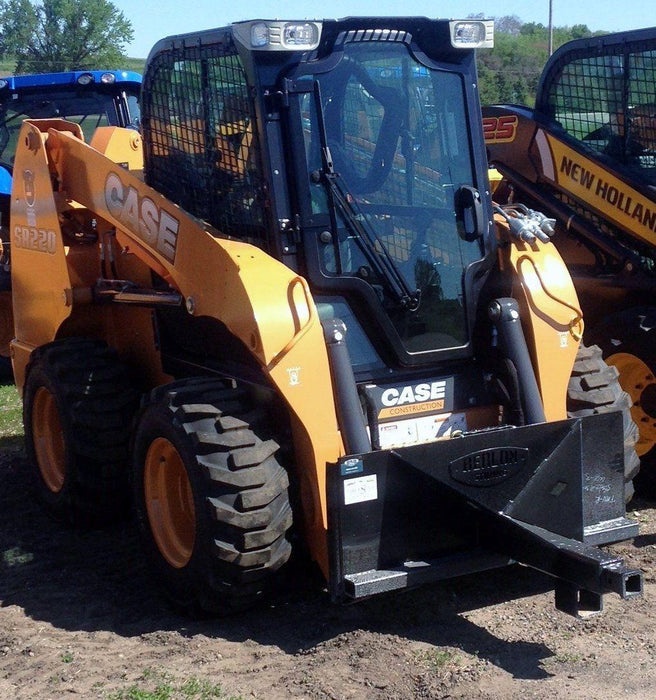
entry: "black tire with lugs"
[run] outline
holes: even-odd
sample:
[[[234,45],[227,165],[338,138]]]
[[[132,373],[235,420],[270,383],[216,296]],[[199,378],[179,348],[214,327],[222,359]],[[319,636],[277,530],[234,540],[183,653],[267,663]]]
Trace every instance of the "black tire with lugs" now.
[[[640,462],[635,449],[638,436],[638,429],[631,416],[631,399],[619,384],[617,369],[606,364],[603,358],[601,349],[597,345],[587,346],[581,344],[576,359],[568,387],[567,400],[567,408],[569,417],[578,417],[614,411],[621,411],[623,419],[625,496],[627,503],[633,495],[633,486],[632,481],[640,469]]]
[[[55,517],[80,525],[98,525],[113,521],[124,515],[129,503],[128,473],[130,424],[137,402],[125,370],[114,351],[101,341],[85,339],[64,339],[39,347],[32,353],[27,370],[23,401],[23,415],[27,456],[32,468],[37,495]],[[51,425],[44,425],[44,416],[49,416]]]
[[[140,411],[133,446],[133,493],[140,531],[148,554],[170,599],[182,608],[224,614],[250,607],[268,590],[276,573],[289,559],[291,547],[286,535],[292,524],[292,514],[288,496],[288,475],[276,458],[279,447],[269,433],[266,412],[251,399],[248,393],[217,380],[191,379],[156,388],[150,395]],[[159,520],[158,510],[146,499],[167,479],[158,477],[158,457],[164,469],[175,462],[184,465],[185,475],[177,475],[173,482],[188,479],[188,484],[170,497],[182,502],[169,507],[173,518]],[[163,527],[180,528],[179,534],[158,531]],[[169,460],[163,457],[162,444],[174,454]],[[159,492],[158,498],[167,509],[167,495]],[[188,542],[180,548],[168,546],[171,541]],[[193,534],[185,531],[193,526]]]

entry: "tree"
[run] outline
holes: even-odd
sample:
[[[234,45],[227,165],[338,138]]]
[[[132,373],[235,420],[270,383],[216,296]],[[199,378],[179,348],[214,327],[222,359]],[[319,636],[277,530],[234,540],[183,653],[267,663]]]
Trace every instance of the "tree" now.
[[[514,15],[495,19],[495,49],[479,51],[477,57],[480,93],[482,104],[505,103],[520,103],[529,105],[533,103],[539,79],[543,68],[548,58],[548,29],[541,23],[524,23]],[[575,38],[603,34],[603,32],[591,32],[586,25],[575,25],[571,27],[554,27],[554,42],[555,48]]]
[[[108,0],[4,0],[0,6],[0,54],[15,56],[17,62],[15,72],[22,73],[52,72],[78,69],[111,68],[120,67],[125,45],[132,40],[134,34],[130,21]]]
[[[573,39],[581,38],[586,37],[592,36],[592,33],[588,27],[584,24],[578,24],[571,27],[571,35]]]
[[[495,19],[495,32],[498,32],[515,36],[519,35],[521,31],[522,21],[515,15],[510,16],[505,16]]]

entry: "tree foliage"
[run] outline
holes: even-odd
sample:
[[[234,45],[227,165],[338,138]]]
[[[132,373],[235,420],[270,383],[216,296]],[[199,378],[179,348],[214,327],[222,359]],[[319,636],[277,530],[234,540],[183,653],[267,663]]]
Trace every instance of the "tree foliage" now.
[[[133,39],[132,24],[109,0],[3,0],[0,4],[0,54],[16,58],[16,73],[52,72],[79,69],[108,68],[118,68],[124,55],[124,46]]]
[[[495,19],[495,49],[479,51],[477,57],[480,93],[482,104],[507,103],[533,105],[538,82],[543,68],[548,58],[548,28],[540,23],[523,23],[517,16],[507,16]],[[578,24],[571,27],[555,27],[553,31],[553,48],[574,39],[602,34],[604,32],[593,32],[585,25]]]

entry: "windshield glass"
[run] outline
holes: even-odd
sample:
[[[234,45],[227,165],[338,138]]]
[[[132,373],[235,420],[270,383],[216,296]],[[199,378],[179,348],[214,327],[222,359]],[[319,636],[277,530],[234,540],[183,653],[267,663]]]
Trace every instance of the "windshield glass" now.
[[[327,144],[336,175],[335,179],[350,206],[335,206],[335,199],[318,177],[312,177],[312,213],[328,212],[334,206],[335,231],[329,242],[322,238],[322,267],[326,274],[358,276],[370,282],[377,291],[408,352],[417,352],[462,345],[468,341],[463,294],[463,273],[467,266],[482,257],[481,245],[459,238],[454,209],[454,192],[461,186],[474,184],[462,79],[458,74],[430,69],[416,62],[402,43],[346,44],[344,57],[334,70],[316,75],[323,109],[324,135],[317,117],[317,99],[313,93],[303,94],[301,109],[309,174],[326,168],[321,155],[322,140]],[[420,302],[404,308],[390,293],[389,276],[376,266],[372,250],[391,262],[396,274],[401,275],[408,290],[420,290],[414,297]],[[363,225],[371,234],[363,237]]]
[[[17,143],[18,135],[24,119],[63,118],[80,124],[87,143],[98,126],[139,126],[138,90],[127,91],[121,90],[114,95],[85,89],[83,93],[77,91],[59,89],[49,91],[45,89],[37,95],[14,93],[10,95],[0,103],[0,162],[7,165],[12,165]],[[130,116],[126,118],[126,105]]]

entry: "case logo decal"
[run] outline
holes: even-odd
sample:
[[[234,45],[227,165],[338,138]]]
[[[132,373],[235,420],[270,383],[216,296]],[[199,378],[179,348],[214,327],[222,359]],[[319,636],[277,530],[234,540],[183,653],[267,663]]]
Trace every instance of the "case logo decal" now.
[[[126,226],[131,232],[137,236],[147,245],[158,252],[170,263],[174,263],[179,229],[179,221],[157,205],[150,197],[140,197],[138,191],[133,187],[125,187],[117,173],[110,172],[107,177],[105,185],[105,202],[110,214]]]

